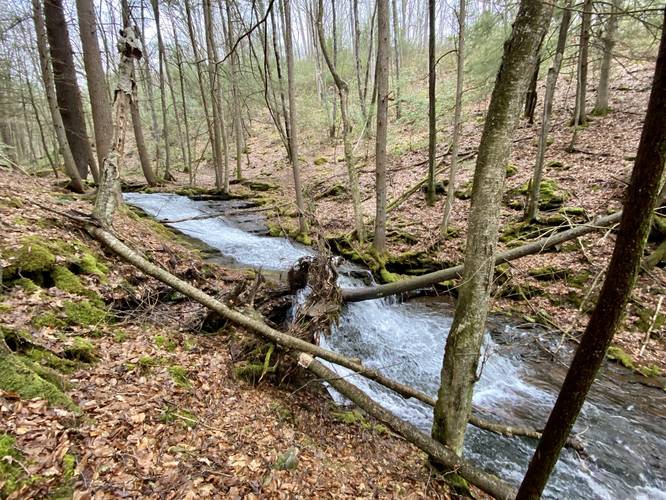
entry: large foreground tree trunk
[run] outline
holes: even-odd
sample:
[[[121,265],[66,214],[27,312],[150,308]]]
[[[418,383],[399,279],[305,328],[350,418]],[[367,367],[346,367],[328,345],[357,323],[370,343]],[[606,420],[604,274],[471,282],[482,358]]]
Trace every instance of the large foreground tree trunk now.
[[[44,13],[52,63],[57,98],[69,145],[81,178],[85,179],[88,174],[88,169],[90,149],[86,127],[77,79],[69,33],[64,13],[62,0],[44,0]]]
[[[634,168],[624,204],[624,209],[615,247],[597,303],[573,360],[543,434],[519,491],[517,499],[539,499],[557,461],[562,447],[574,424],[603,360],[614,334],[620,322],[638,272],[646,240],[650,229],[652,213],[659,190],[666,157],[666,25],[662,30],[662,36],[652,89]]]
[[[539,44],[549,24],[553,8],[543,0],[522,0],[513,28],[512,34],[505,46],[503,59],[495,84],[480,145],[474,179],[462,284],[452,326],[447,340],[440,388],[433,423],[433,437],[458,454],[462,452],[465,431],[471,412],[472,393],[476,377],[481,344],[484,332],[493,273],[506,164],[509,156],[513,133],[520,117],[520,107],[535,61]]]

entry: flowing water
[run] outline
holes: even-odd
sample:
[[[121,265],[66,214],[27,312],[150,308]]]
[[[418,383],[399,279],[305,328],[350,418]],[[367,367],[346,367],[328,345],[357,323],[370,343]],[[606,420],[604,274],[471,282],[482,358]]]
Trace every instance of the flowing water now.
[[[579,457],[575,451],[564,450],[544,496],[551,498],[666,499],[666,392],[641,386],[623,370],[608,364],[595,383],[574,429],[586,444],[587,458]],[[339,323],[320,343],[332,350],[362,359],[365,364],[380,369],[385,375],[436,396],[446,337],[451,323],[452,306],[444,300],[427,298],[404,302],[382,299],[349,304],[344,307]],[[497,318],[491,318],[484,345],[481,377],[475,387],[474,404],[478,413],[488,419],[510,424],[542,427],[554,402],[572,352],[549,334],[516,328]],[[222,218],[193,219],[169,225],[212,246],[239,265],[264,269],[283,270],[312,251],[281,238],[267,238],[257,229],[256,216],[250,221],[236,215]],[[522,479],[536,442],[522,438],[506,438],[470,427],[466,439],[465,456],[488,470],[517,485]],[[178,195],[129,193],[125,195],[127,201],[160,220],[182,219],[238,209],[237,202],[194,201]],[[433,411],[421,403],[407,400],[340,367],[333,367],[384,407],[428,432]],[[361,287],[363,271],[345,264],[340,267],[340,285]]]

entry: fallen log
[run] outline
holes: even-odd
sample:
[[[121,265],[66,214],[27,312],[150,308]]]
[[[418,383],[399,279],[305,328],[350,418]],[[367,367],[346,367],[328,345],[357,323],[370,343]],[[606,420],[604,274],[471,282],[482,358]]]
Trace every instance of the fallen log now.
[[[461,277],[463,270],[463,264],[453,267],[387,284],[370,287],[348,288],[343,289],[341,293],[343,302],[355,302],[380,298],[431,286],[439,282]],[[598,218],[588,223],[577,226],[573,228],[497,254],[495,260],[495,265],[499,265],[528,255],[535,254],[557,245],[584,235],[607,227],[620,221],[622,211],[618,211],[612,214]]]
[[[412,425],[395,416],[369,397],[359,389],[308,355],[299,355],[299,363],[320,378],[326,381],[334,388],[365,411],[388,426],[407,440],[428,454],[431,459],[454,471],[467,480],[487,493],[498,499],[510,499],[515,498],[516,490],[497,477],[482,470],[459,456]]]

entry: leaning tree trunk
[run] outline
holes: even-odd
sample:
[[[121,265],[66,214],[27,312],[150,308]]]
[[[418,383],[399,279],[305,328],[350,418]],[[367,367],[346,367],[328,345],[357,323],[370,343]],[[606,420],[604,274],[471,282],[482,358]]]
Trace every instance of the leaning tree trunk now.
[[[58,104],[70,148],[81,178],[86,179],[88,171],[90,145],[86,144],[88,137],[79,88],[77,83],[76,70],[62,0],[44,0],[44,13]]]
[[[581,27],[580,42],[577,72],[577,85],[575,107],[573,122],[574,128],[587,122],[586,107],[586,93],[587,83],[589,43],[592,12],[592,0],[584,0]]]
[[[458,454],[462,452],[465,431],[471,412],[473,387],[476,380],[480,349],[483,337],[493,274],[506,163],[509,157],[513,134],[520,116],[520,106],[536,57],[539,43],[549,24],[553,8],[543,0],[522,0],[513,28],[511,37],[505,45],[504,54],[487,113],[488,118],[482,134],[474,179],[462,284],[452,326],[447,339],[440,387],[433,422],[433,437]]]
[[[377,0],[377,16],[378,20],[377,39],[376,83],[377,87],[377,109],[375,153],[376,173],[376,210],[373,248],[379,257],[386,253],[386,201],[387,196],[386,191],[387,137],[388,102],[389,94],[388,81],[389,51],[388,0]]]
[[[519,490],[518,499],[539,499],[557,461],[564,442],[571,431],[604,358],[613,336],[619,325],[640,267],[641,259],[651,224],[652,213],[659,190],[666,154],[666,12],[665,8],[661,41],[652,88],[632,176],[625,198],[623,214],[614,250],[598,300],[569,369],[540,441]]]
[[[284,18],[285,23],[284,30],[285,48],[287,64],[288,83],[290,144],[290,157],[293,173],[296,202],[299,213],[299,231],[302,235],[306,235],[308,230],[305,214],[305,208],[301,184],[298,151],[297,137],[296,114],[295,77],[292,34],[291,9],[291,2],[294,0],[281,0],[283,4]]]
[[[621,8],[621,0],[613,0],[610,10],[609,17],[606,23],[606,30],[602,37],[603,55],[601,63],[595,106],[592,112],[594,115],[601,116],[605,115],[610,111],[609,102],[609,85],[611,65],[618,24],[618,14]]]
[[[447,236],[454,198],[457,173],[462,109],[463,79],[464,75],[465,45],[466,0],[460,0],[460,8],[458,14],[458,34],[457,67],[456,92],[452,137],[451,154],[451,160],[444,212],[441,227],[441,233],[443,237]]]
[[[428,206],[434,205],[436,196],[436,179],[435,175],[436,161],[436,141],[437,137],[436,128],[436,76],[435,53],[436,17],[435,0],[428,0],[429,35],[428,38],[428,137],[428,179],[426,199]]]
[[[341,79],[335,64],[331,59],[328,53],[322,21],[323,13],[323,0],[319,0],[316,24],[317,33],[322,53],[336,85],[340,101],[340,107],[342,122],[343,144],[345,161],[347,168],[354,213],[355,230],[356,230],[358,241],[363,242],[365,238],[358,173],[355,164],[351,136],[351,126],[348,108],[349,88],[347,83]]]
[[[80,193],[84,193],[84,187],[73,155],[67,140],[66,132],[58,105],[54,84],[52,72],[48,54],[46,29],[42,11],[41,0],[32,0],[34,21],[39,59],[42,78],[44,85],[46,97],[58,144],[61,154],[63,155],[65,172],[70,179],[70,186],[73,191]]]

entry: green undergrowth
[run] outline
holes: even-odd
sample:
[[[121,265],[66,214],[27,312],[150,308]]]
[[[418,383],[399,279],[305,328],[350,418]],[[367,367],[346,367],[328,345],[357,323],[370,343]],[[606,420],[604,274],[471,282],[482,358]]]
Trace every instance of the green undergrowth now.
[[[348,411],[332,412],[333,418],[345,424],[357,426],[365,430],[369,430],[381,434],[389,433],[387,427],[382,424],[380,424],[369,421],[362,411],[358,409]]]
[[[634,360],[631,355],[619,346],[609,346],[607,353],[607,358],[631,370],[640,374],[645,377],[657,377],[662,374],[662,370],[657,366],[653,364],[647,365],[638,365]]]
[[[6,498],[26,485],[32,482],[31,478],[19,464],[23,463],[24,459],[22,455],[17,449],[15,445],[15,439],[11,436],[7,434],[0,434],[0,497]]]

